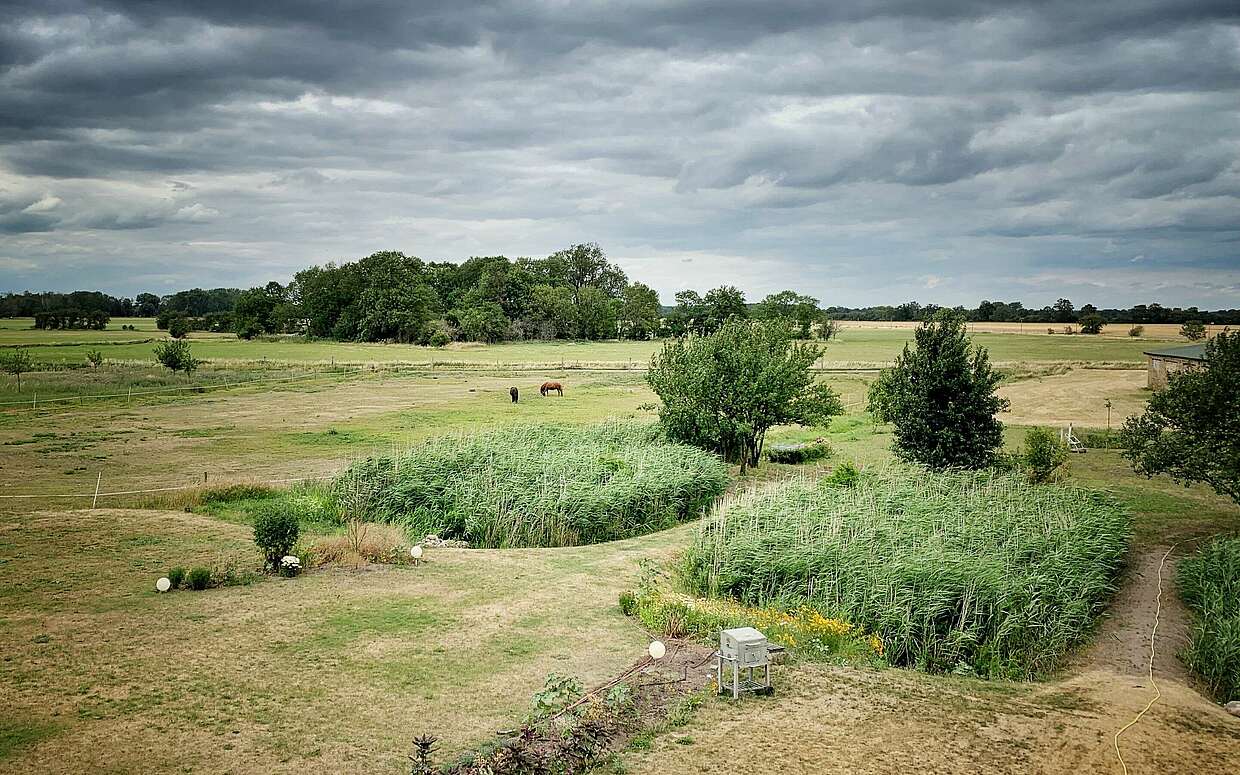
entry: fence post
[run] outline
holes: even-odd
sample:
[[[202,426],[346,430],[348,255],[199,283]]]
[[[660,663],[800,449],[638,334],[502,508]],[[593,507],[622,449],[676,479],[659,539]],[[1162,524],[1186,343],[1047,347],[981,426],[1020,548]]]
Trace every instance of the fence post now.
[[[92,510],[96,508],[97,501],[99,494],[101,483],[102,471],[100,471],[97,478],[97,482],[94,494],[92,501]]]

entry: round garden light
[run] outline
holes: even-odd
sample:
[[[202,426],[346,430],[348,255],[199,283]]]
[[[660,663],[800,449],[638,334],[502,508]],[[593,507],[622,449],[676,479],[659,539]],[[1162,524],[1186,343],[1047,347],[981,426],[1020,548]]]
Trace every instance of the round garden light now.
[[[655,660],[658,660],[664,657],[666,653],[666,648],[664,643],[658,640],[655,640],[650,643],[648,651],[651,658]]]
[[[161,593],[167,592],[171,587],[171,582],[169,578],[165,577],[160,577],[156,583],[156,590]]]
[[[411,557],[415,560],[420,560],[423,555],[423,549],[421,545],[415,545],[410,548],[409,552]]]

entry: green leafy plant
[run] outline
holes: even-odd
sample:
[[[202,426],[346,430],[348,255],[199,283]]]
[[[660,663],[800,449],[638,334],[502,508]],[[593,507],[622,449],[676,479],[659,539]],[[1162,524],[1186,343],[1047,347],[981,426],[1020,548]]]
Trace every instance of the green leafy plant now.
[[[860,472],[852,461],[843,461],[834,468],[830,474],[822,480],[828,485],[840,487],[853,487],[860,478]]]
[[[92,350],[87,352],[86,357],[88,364],[94,369],[99,368],[104,362],[104,357],[101,351],[97,350]]]
[[[176,589],[181,586],[186,577],[186,568],[178,566],[171,569],[168,574],[168,578],[171,584],[171,588]]]
[[[1142,336],[1144,332],[1144,326],[1140,325],[1133,325],[1128,331],[1128,336],[1130,337],[1137,338]]]
[[[1023,459],[1031,482],[1042,483],[1051,481],[1067,461],[1069,452],[1067,446],[1054,431],[1047,428],[1035,427],[1029,429],[1025,436]]]
[[[189,319],[183,316],[177,316],[171,318],[168,323],[168,332],[171,337],[178,340],[182,339],[190,333],[191,325]]]
[[[199,566],[191,569],[188,574],[185,581],[188,588],[195,591],[201,591],[206,589],[211,586],[212,580],[212,572],[210,568]]]
[[[1099,313],[1090,313],[1081,316],[1079,320],[1080,329],[1081,333],[1095,335],[1100,334],[1105,325],[1105,320]]]
[[[291,553],[300,535],[300,523],[295,515],[283,509],[259,508],[255,515],[253,523],[253,534],[254,542],[263,555],[265,568],[275,571],[279,570],[281,559]]]
[[[530,718],[534,720],[544,719],[562,711],[571,704],[582,698],[584,691],[581,681],[577,677],[563,675],[556,673],[550,673],[545,680],[544,687],[533,696]]]

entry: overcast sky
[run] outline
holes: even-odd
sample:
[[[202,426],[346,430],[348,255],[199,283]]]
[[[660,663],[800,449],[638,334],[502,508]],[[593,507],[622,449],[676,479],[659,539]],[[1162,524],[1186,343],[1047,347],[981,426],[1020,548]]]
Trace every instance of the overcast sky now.
[[[1060,295],[1106,307],[1143,302],[1240,308],[1240,3],[1144,0],[1009,3],[951,0],[576,3],[374,0],[370,2],[79,2],[6,0],[0,11],[0,290],[97,288],[122,294],[285,280],[306,266],[392,248],[430,260],[462,260],[472,255],[544,256],[573,242],[595,241],[632,276],[655,286],[667,303],[675,290],[735,283],[752,299],[789,287],[848,306],[916,300],[973,305],[983,297],[1047,304]]]

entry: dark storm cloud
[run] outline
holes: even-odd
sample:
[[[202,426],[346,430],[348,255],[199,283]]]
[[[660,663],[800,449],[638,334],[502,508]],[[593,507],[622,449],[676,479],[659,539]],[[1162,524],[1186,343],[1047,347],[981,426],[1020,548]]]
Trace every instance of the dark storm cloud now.
[[[21,2],[0,7],[0,250],[0,286],[94,283],[128,292],[133,277],[170,285],[279,279],[309,262],[345,258],[389,246],[437,259],[502,252],[538,255],[580,238],[598,240],[637,276],[649,276],[664,291],[734,279],[755,295],[795,285],[839,304],[917,296],[956,303],[1018,287],[1049,298],[1078,286],[1108,303],[1142,302],[1140,287],[1180,289],[1186,303],[1225,304],[1239,281],[1240,6],[1231,1],[971,2],[960,0],[822,2],[405,2]],[[1167,268],[1210,270],[1212,282],[1168,281]]]

